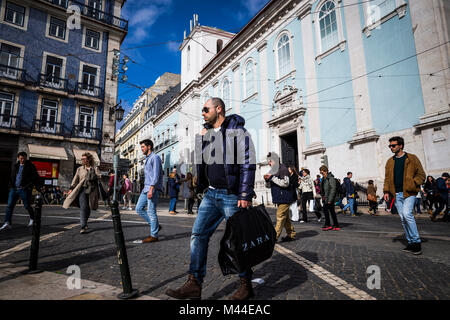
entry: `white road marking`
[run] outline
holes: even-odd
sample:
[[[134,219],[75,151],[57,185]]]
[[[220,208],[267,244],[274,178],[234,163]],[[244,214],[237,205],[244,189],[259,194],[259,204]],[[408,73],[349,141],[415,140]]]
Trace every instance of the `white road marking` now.
[[[15,246],[15,247],[0,252],[0,259],[5,257],[11,254],[25,249],[31,245],[31,240],[30,240]],[[63,233],[65,231],[61,231],[53,233],[40,237],[40,242],[54,237],[59,235]],[[64,229],[69,230],[75,227],[79,226],[79,223],[75,224],[72,224],[64,227]],[[111,215],[111,213],[108,213],[95,220],[105,220],[105,218]],[[58,217],[61,218],[63,217]]]
[[[357,300],[377,300],[367,293],[355,287],[344,280],[329,272],[325,269],[314,263],[302,257],[290,250],[277,244],[275,246],[275,250],[279,253],[283,255],[293,261],[299,264],[306,269],[338,290],[352,299]]]

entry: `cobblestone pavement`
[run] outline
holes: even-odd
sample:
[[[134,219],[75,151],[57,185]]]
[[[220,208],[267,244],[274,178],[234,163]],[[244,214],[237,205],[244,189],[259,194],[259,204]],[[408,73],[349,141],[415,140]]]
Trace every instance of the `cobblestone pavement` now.
[[[423,243],[423,255],[415,256],[400,250],[406,245],[398,215],[370,216],[366,214],[354,217],[340,215],[338,216],[342,231],[321,232],[320,225],[312,214],[308,223],[293,222],[297,232],[296,241],[278,244],[272,258],[254,267],[254,278],[263,278],[264,284],[255,284],[256,299],[278,300],[379,299],[450,299],[450,224],[442,222],[432,223],[424,214],[416,219]],[[117,262],[113,228],[109,210],[104,207],[91,214],[88,234],[79,234],[79,211],[75,209],[65,210],[57,206],[44,206],[43,211],[38,269],[65,274],[70,264],[81,266],[81,278],[116,287],[121,287],[120,269]],[[163,229],[160,233],[160,241],[152,244],[136,244],[132,241],[148,236],[149,228],[134,211],[121,212],[122,222],[133,285],[142,294],[161,299],[170,299],[164,292],[169,288],[176,288],[185,282],[190,261],[189,250],[191,230],[195,217],[184,214],[179,201],[179,215],[173,216],[168,215],[168,202],[163,200],[158,207],[159,219]],[[26,242],[30,240],[31,229],[26,227],[28,217],[22,206],[18,206],[13,217],[13,230],[0,233],[0,262],[23,266],[28,266],[29,248]],[[217,261],[220,240],[226,224],[222,223],[210,240],[208,257],[207,274],[204,280],[202,299],[225,299],[238,287],[237,276],[223,276]],[[379,266],[381,278],[379,289],[369,289],[367,268],[373,265]],[[274,222],[276,209],[267,208]],[[3,222],[5,207],[0,205],[0,218]]]

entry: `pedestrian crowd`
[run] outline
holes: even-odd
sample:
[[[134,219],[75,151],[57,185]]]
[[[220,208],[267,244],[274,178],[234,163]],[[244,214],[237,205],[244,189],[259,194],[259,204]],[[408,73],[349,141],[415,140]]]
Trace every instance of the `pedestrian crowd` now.
[[[327,166],[322,165],[314,181],[309,169],[303,168],[299,171],[293,166],[285,166],[275,152],[268,152],[267,160],[270,170],[264,176],[265,186],[271,190],[272,201],[277,207],[275,229],[277,242],[295,241],[296,233],[293,222],[310,223],[309,213],[315,216],[323,231],[341,231],[338,219],[338,214],[346,214],[348,209],[351,216],[357,216],[358,199],[363,193],[367,195],[370,216],[377,215],[378,205],[385,200],[386,210],[399,215],[408,244],[403,250],[417,255],[422,252],[421,240],[413,212],[421,214],[421,206],[430,213],[431,221],[436,221],[439,214],[444,211],[443,221],[449,221],[449,202],[450,178],[448,172],[435,179],[431,176],[426,177],[418,157],[404,151],[404,140],[400,137],[391,137],[388,147],[394,155],[386,161],[383,191],[383,197],[377,198],[377,188],[373,180],[368,180],[366,187],[352,181],[353,173],[349,171],[342,181],[336,178]],[[246,136],[245,120],[237,114],[226,116],[224,102],[219,98],[209,98],[201,111],[205,122],[203,131],[196,136],[196,150],[202,154],[202,162],[196,165],[197,176],[188,173],[180,178],[175,167],[168,177],[167,193],[170,198],[169,213],[173,215],[177,214],[176,205],[181,186],[183,186],[183,196],[187,201],[187,214],[193,214],[194,202],[198,200],[198,209],[190,240],[190,262],[187,281],[180,288],[167,290],[167,295],[179,299],[200,299],[203,280],[206,274],[206,264],[209,240],[221,222],[230,218],[237,212],[251,208],[253,200],[256,196],[254,189],[256,167],[254,146],[251,139],[235,137],[236,130]],[[153,150],[153,142],[148,139],[140,142],[142,152],[144,156],[144,180],[142,188],[125,173],[120,181],[115,181],[114,171],[110,170],[110,178],[106,192],[99,181],[101,177],[92,155],[88,151],[82,155],[82,166],[78,167],[62,207],[78,206],[80,210],[81,233],[86,233],[91,210],[97,210],[100,197],[107,201],[114,192],[114,184],[118,182],[123,200],[123,210],[132,210],[132,202],[136,203],[135,211],[148,223],[149,235],[141,241],[149,244],[159,241],[159,233],[162,228],[158,221],[157,208],[163,189],[163,171],[161,159]],[[30,217],[29,227],[33,224],[34,212],[30,204],[32,187],[41,188],[39,176],[33,164],[28,160],[25,152],[20,152],[9,180],[10,189],[4,224],[0,230],[11,229],[11,217],[17,201],[20,197]],[[239,273],[240,286],[230,298],[234,300],[245,300],[254,296],[251,280],[253,272],[248,268]],[[222,157],[215,158],[216,149],[212,148],[216,139],[223,139],[219,146],[234,145],[236,151],[231,155],[233,148],[224,148]],[[221,158],[233,161],[225,163],[216,160]],[[133,194],[139,194],[137,201],[133,201]]]

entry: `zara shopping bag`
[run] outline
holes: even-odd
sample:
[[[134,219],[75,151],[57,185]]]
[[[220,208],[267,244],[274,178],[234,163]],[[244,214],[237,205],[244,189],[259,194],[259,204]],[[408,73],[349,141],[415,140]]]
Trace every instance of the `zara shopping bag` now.
[[[246,209],[242,209],[231,217],[227,221],[224,235],[220,243],[220,247],[218,259],[223,275],[240,273],[270,258],[272,255],[276,241],[276,233],[269,215],[265,209],[264,204]]]

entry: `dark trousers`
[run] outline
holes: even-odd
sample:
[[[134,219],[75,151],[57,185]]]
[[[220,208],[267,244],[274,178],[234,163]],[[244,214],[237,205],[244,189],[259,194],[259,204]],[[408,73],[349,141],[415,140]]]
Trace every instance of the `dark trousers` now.
[[[193,207],[195,202],[195,198],[189,198],[188,201],[188,212],[191,213],[192,213]]]
[[[13,211],[20,196],[23,202],[24,206],[24,207],[27,211],[29,213],[30,219],[34,219],[34,211],[30,204],[32,191],[31,189],[21,189],[11,188],[9,192],[8,200],[8,204],[6,210],[5,218],[5,222],[7,222],[11,225]]]
[[[323,205],[323,209],[325,218],[325,225],[323,226],[330,226],[330,214],[333,221],[333,227],[339,227],[339,225],[335,211],[334,204],[335,203],[328,204],[328,203]]]
[[[87,222],[89,218],[91,211],[89,204],[89,195],[84,192],[85,188],[81,188],[79,195],[80,213],[80,220],[81,228],[83,228],[87,226]]]
[[[309,201],[314,199],[313,197],[313,193],[311,192],[307,192],[303,193],[301,198],[302,212],[302,220],[305,222],[307,222],[307,214],[306,205]],[[321,216],[320,212],[315,211],[317,217],[320,218]]]
[[[375,214],[377,209],[377,205],[378,205],[376,201],[369,201],[369,207],[373,212],[373,214]]]
[[[439,214],[439,213],[443,211],[446,206],[447,199],[443,199],[445,198],[438,196],[435,198],[436,204],[436,209],[434,213],[433,212],[433,217],[437,217]],[[447,212],[445,212],[445,216],[447,216]]]

